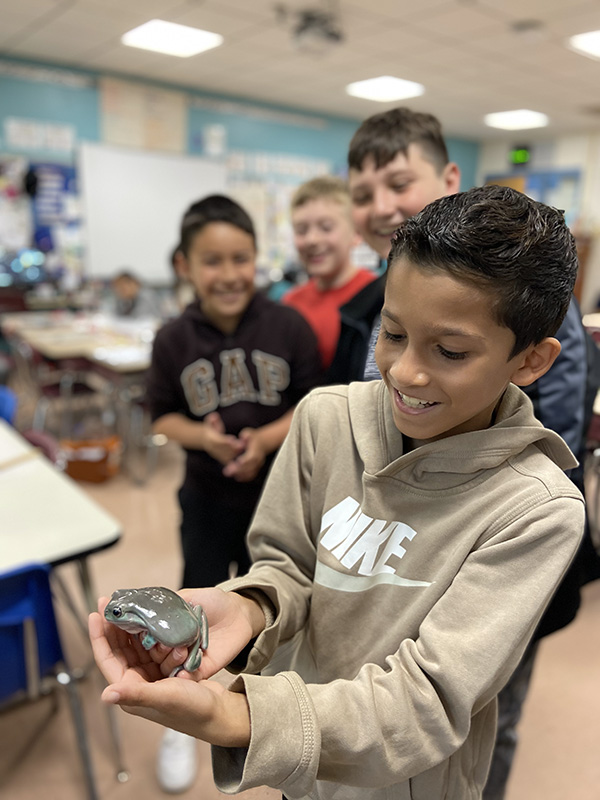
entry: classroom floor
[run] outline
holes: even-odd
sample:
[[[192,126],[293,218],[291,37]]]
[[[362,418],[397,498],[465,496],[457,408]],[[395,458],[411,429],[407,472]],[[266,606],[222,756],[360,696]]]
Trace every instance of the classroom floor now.
[[[596,800],[600,795],[600,761],[596,748],[600,737],[600,580],[585,588],[582,608],[574,623],[543,641],[520,731],[521,741],[506,800]],[[91,557],[89,563],[97,594],[110,594],[115,588],[161,584],[177,588],[181,569],[178,535],[178,513],[175,494],[182,472],[182,456],[177,447],[169,444],[159,450],[156,467],[144,485],[136,486],[125,473],[101,484],[79,484],[99,503],[122,522],[123,535],[119,545]],[[12,800],[39,800],[40,796],[65,800],[85,800],[85,790],[66,699],[61,697],[59,710],[37,740],[16,764],[15,760],[36,721],[42,717],[50,701],[44,700],[34,707],[20,708],[0,715],[0,796]],[[98,700],[102,686],[94,669],[78,684],[85,710],[100,800],[127,800],[138,797],[153,800],[165,797],[155,780],[155,757],[163,729],[151,723],[117,710],[125,763],[131,780],[118,784],[105,711]],[[198,744],[199,772],[193,788],[179,797],[211,800],[224,796],[215,789],[211,776],[209,747]],[[89,662],[89,647],[72,619],[61,606],[60,615],[65,646],[73,664],[84,666]],[[264,788],[237,795],[244,800],[279,800],[280,793]],[[60,568],[67,584],[76,589],[76,575],[70,564]]]

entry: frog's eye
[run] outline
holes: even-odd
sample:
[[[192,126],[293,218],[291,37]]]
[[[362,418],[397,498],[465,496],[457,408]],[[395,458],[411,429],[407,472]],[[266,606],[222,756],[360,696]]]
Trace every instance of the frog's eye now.
[[[117,618],[121,617],[122,615],[122,611],[121,607],[117,606],[112,610],[112,615]]]

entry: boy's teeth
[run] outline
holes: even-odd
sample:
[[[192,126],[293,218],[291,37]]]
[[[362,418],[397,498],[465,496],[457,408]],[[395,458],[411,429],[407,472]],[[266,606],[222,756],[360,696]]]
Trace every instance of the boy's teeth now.
[[[422,401],[417,398],[411,397],[400,393],[403,401],[407,406],[415,408],[420,407],[424,407],[432,404],[426,401]]]

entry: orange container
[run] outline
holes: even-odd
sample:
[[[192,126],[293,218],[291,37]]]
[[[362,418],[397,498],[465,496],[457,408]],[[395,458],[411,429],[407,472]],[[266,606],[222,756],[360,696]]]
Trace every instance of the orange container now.
[[[120,437],[113,435],[104,438],[81,440],[71,440],[65,439],[60,441],[60,446],[65,456],[66,462],[65,473],[77,481],[102,482],[112,477],[118,473],[120,468],[123,447]]]

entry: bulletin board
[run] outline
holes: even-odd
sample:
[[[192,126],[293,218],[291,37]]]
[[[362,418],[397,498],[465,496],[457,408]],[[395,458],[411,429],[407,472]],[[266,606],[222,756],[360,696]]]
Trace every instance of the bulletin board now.
[[[181,217],[190,204],[209,194],[226,192],[226,169],[224,164],[206,159],[115,147],[92,143],[83,143],[78,152],[79,177],[85,240],[84,274],[89,278],[109,278],[122,269],[130,269],[148,284],[165,285],[173,280],[170,262],[171,252],[178,242]]]

